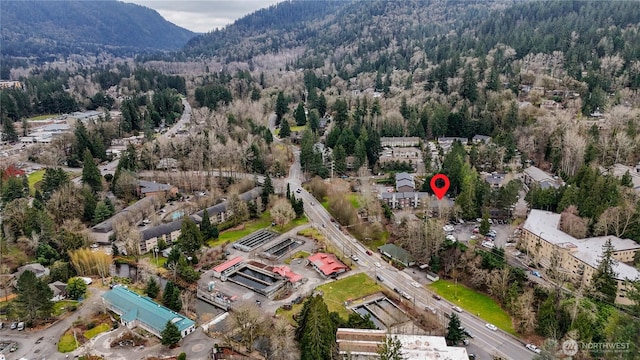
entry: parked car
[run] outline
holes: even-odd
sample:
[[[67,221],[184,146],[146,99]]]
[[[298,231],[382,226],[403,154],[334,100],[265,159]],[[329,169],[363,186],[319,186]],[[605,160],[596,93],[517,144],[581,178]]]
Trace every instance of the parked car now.
[[[17,326],[17,330],[20,331],[24,330],[25,328],[25,323],[23,322],[19,322]]]
[[[530,350],[538,354],[540,354],[542,350],[535,345],[531,344],[526,344],[525,347]]]
[[[473,334],[469,331],[467,329],[463,328],[462,331],[463,329],[463,334],[467,336],[468,338],[472,339],[474,338]]]
[[[542,278],[541,274],[537,271],[532,270],[531,273],[534,276],[540,278]]]
[[[385,281],[383,279],[380,275],[376,275],[377,280],[381,282]]]
[[[11,330],[15,330],[17,328],[18,324],[18,322],[14,322],[16,321],[12,322],[10,328]]]
[[[463,311],[460,307],[456,306],[455,305],[452,309],[457,312],[460,313],[464,312]]]
[[[489,330],[496,331],[497,331],[497,327],[495,325],[488,323],[484,325],[486,326],[485,327],[489,329]]]
[[[301,191],[301,188],[298,188],[296,191],[296,193],[299,193],[297,194],[301,193],[302,189]]]
[[[43,337],[41,337],[37,339],[35,343],[35,344],[39,344],[43,341]]]
[[[438,294],[433,294],[432,297],[433,298],[436,300],[441,300],[441,296],[437,295]]]

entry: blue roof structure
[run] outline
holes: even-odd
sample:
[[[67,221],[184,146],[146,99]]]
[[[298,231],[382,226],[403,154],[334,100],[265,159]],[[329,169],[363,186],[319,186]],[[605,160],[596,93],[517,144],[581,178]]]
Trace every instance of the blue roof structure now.
[[[150,298],[136,293],[122,286],[116,286],[111,290],[102,295],[104,301],[108,303],[115,311],[120,313],[122,320],[127,322],[138,321],[157,331],[157,336],[163,331],[168,321],[174,323],[183,335],[185,330],[195,325],[194,321],[155,302]]]

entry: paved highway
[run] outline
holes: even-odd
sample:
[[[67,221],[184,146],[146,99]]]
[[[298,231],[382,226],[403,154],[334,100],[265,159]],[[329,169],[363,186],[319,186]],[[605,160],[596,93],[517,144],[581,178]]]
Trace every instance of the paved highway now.
[[[318,202],[311,194],[302,189],[302,174],[299,161],[299,150],[295,154],[295,161],[290,170],[289,182],[292,192],[301,189],[297,196],[303,199],[305,212],[314,226],[324,232],[327,237],[339,250],[344,252],[346,256],[355,255],[360,259],[356,263],[363,271],[374,279],[379,275],[383,280],[382,284],[392,289],[396,288],[408,294],[411,302],[421,310],[430,305],[435,308],[443,326],[448,323],[443,314],[452,312],[453,304],[444,300],[436,300],[432,298],[433,293],[424,288],[411,285],[414,281],[409,275],[394,268],[381,259],[377,253],[370,255],[366,254],[367,249],[353,237],[344,234],[331,220],[331,216]],[[458,314],[463,326],[475,337],[470,341],[475,347],[484,351],[476,353],[477,359],[491,359],[493,355],[500,355],[506,359],[530,360],[535,355],[525,348],[523,343],[513,336],[500,330],[492,331],[485,327],[486,321],[464,311]]]

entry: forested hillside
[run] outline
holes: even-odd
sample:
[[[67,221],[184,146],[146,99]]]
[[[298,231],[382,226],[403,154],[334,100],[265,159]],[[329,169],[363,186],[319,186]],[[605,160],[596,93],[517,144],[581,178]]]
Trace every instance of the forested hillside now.
[[[6,56],[38,56],[80,54],[94,53],[101,50],[118,54],[130,54],[151,51],[180,49],[195,33],[170,23],[153,10],[142,6],[115,1],[104,1],[2,1],[0,15],[2,42],[2,54]]]
[[[464,55],[481,56],[500,42],[514,49],[516,58],[521,58],[530,53],[561,51],[565,54],[570,75],[577,76],[590,65],[597,66],[597,57],[620,53],[627,63],[640,55],[637,45],[640,39],[636,26],[640,23],[640,6],[634,1],[615,2],[521,1],[472,2],[468,1],[379,1],[289,1],[254,13],[219,31],[215,31],[192,39],[185,48],[185,54],[191,56],[211,55],[223,58],[227,61],[247,61],[255,55],[300,47],[305,50],[296,65],[308,68],[321,67],[326,59],[330,59],[338,71],[345,71],[344,78],[361,72],[394,69],[409,70],[424,66],[426,62],[435,63]]]

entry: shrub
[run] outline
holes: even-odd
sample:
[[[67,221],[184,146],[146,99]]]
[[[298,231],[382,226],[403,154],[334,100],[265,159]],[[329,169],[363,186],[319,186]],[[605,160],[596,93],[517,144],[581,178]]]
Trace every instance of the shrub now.
[[[95,326],[96,328],[96,323],[93,321],[89,322],[87,325],[87,329],[89,330],[94,328]]]
[[[187,354],[183,352],[179,354],[177,358],[177,360],[185,360],[187,359],[186,355]]]

